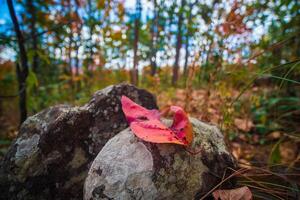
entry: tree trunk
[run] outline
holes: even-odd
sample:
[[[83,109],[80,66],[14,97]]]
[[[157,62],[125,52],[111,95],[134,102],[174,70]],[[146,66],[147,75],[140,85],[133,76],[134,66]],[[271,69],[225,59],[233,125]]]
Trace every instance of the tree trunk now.
[[[76,41],[75,49],[75,53],[76,51],[75,56],[75,75],[78,76],[79,76],[79,56],[78,58],[79,54],[79,46]]]
[[[134,25],[134,43],[133,48],[134,52],[133,65],[132,76],[131,80],[132,84],[137,85],[138,85],[138,59],[137,54],[139,38],[139,30],[140,24],[141,6],[141,1],[139,0],[137,0],[136,7],[136,11]]]
[[[75,72],[77,77],[79,74],[79,49],[81,41],[81,34],[82,28],[82,24],[81,22],[77,22],[76,27],[77,25],[76,29],[77,35],[78,35],[75,41],[75,67],[76,71]],[[79,7],[76,2],[76,5],[75,12],[78,16],[79,15],[78,12]]]
[[[70,77],[73,77],[72,68],[72,56],[73,40],[73,33],[71,29],[69,36],[69,38],[70,42],[69,40],[68,55],[68,63],[69,61],[68,65],[68,69],[67,71],[70,75]],[[72,81],[72,78],[71,79]]]
[[[79,78],[78,80],[79,74],[79,69],[80,71],[79,63],[80,65],[79,52],[79,47],[81,46],[81,42],[82,38],[81,37],[81,33],[83,26],[83,25],[80,20],[76,25],[77,26],[76,30],[77,34],[77,37],[75,43],[75,49],[76,53],[75,60],[76,78],[77,76],[76,83],[76,92],[79,92],[80,90],[81,82]],[[76,2],[76,7],[75,12],[79,17],[79,6]]]
[[[151,76],[154,76],[156,73],[157,68],[156,57],[157,49],[158,31],[158,17],[157,4],[157,0],[154,0],[154,15],[151,30],[151,47],[150,45],[151,51],[150,61],[151,65]]]
[[[92,92],[92,82],[94,74],[93,69],[94,71],[94,54],[93,47],[94,45],[93,40],[93,36],[95,28],[95,19],[94,21],[95,15],[94,17],[95,10],[93,9],[92,2],[91,0],[88,0],[87,3],[88,8],[87,6],[88,16],[89,14],[88,20],[92,20],[92,23],[90,23],[89,28],[89,37],[87,45],[88,50],[87,53],[88,56],[87,61],[86,69],[85,73],[87,74],[88,78],[86,79],[84,79],[89,92]],[[86,24],[89,24],[87,20]],[[100,50],[99,51],[100,53]]]
[[[21,67],[17,62],[17,73],[19,89],[19,98],[20,118],[20,123],[24,122],[27,117],[26,96],[26,79],[28,75],[28,62],[27,55],[24,43],[24,38],[22,33],[20,29],[19,23],[14,9],[12,0],[7,0],[7,2],[9,10],[10,15],[13,23],[14,29],[16,33],[19,50],[19,54],[21,63]]]
[[[20,125],[26,120],[27,116],[27,108],[26,104],[27,100],[26,87],[26,77],[24,81],[24,75],[22,71],[22,69],[19,64],[20,63],[16,63],[16,71],[18,83],[19,97],[19,101],[20,119]]]
[[[189,74],[187,74],[188,70],[188,61],[189,53],[188,49],[189,45],[189,37],[187,34],[186,39],[186,40],[185,44],[186,42],[185,46],[186,44],[185,49],[185,56],[184,71],[184,75],[185,77]]]
[[[68,36],[69,38],[68,56],[68,64],[67,74],[71,75],[70,76],[70,86],[73,94],[74,91],[73,76],[72,56],[73,44],[74,43],[73,38],[73,27],[72,22],[69,27],[70,28],[70,32]],[[69,16],[72,20],[72,15],[73,11],[72,9],[72,5],[71,1],[68,1],[69,5],[68,6],[69,12]]]
[[[173,68],[172,86],[176,86],[179,75],[178,76],[179,70],[179,66],[180,50],[182,46],[182,33],[181,33],[183,18],[183,11],[185,4],[185,0],[181,0],[181,7],[179,11],[178,22],[178,29],[176,39],[177,40],[176,45],[176,51],[175,60]]]
[[[90,56],[88,64],[88,70],[92,71],[94,66],[94,61],[93,56],[94,58],[93,43],[92,37],[94,30],[94,26],[93,24],[90,28],[90,40],[89,38],[90,42],[90,47],[89,56]],[[92,77],[93,74],[94,73],[90,73]]]
[[[184,72],[184,73],[185,78],[188,74],[188,63],[189,51],[188,47],[189,49],[189,39],[191,35],[191,28],[192,14],[191,12],[193,5],[194,4],[190,3],[189,8],[189,13],[187,25],[187,31],[185,45],[185,55]]]
[[[30,25],[31,33],[33,56],[32,67],[32,71],[35,73],[37,73],[38,67],[38,58],[39,60],[38,53],[38,40],[36,26],[36,9],[34,5],[33,4],[32,0],[28,0],[27,3],[28,8],[29,12],[31,15]]]

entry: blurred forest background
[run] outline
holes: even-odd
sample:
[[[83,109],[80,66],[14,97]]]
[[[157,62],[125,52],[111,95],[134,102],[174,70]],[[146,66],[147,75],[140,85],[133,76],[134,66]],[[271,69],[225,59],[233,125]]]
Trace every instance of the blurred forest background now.
[[[243,167],[257,167],[270,170],[276,168],[276,175],[284,176],[284,181],[273,183],[260,181],[265,191],[280,197],[283,191],[300,194],[297,182],[290,179],[299,179],[299,173],[295,173],[300,165],[300,2],[296,0],[215,0],[211,1],[199,0],[105,0],[6,0],[0,0],[0,138],[1,156],[5,152],[12,139],[17,135],[19,124],[28,117],[52,105],[64,103],[79,105],[86,103],[94,92],[109,85],[124,82],[129,82],[155,93],[162,111],[172,104],[184,107],[189,114],[207,122],[217,124],[222,130],[235,156]],[[243,186],[254,180],[244,179]]]

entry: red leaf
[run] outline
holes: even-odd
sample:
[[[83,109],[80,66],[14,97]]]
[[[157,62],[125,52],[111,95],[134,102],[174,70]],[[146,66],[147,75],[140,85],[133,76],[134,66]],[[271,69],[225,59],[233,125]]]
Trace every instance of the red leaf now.
[[[249,188],[245,186],[239,188],[228,190],[217,190],[213,192],[213,196],[215,200],[252,200],[252,194]]]
[[[160,115],[158,110],[152,109],[154,110],[149,110],[137,104],[131,100],[127,97],[126,96],[122,96],[121,100],[122,108],[128,122],[129,123],[134,122],[132,121],[143,120],[160,119]]]
[[[130,124],[130,128],[136,136],[146,141],[156,143],[173,143],[183,145],[188,145],[192,141],[193,137],[192,131],[192,127],[185,112],[184,112],[182,108],[176,106],[172,106],[170,110],[174,112],[174,120],[172,125],[170,128],[163,124],[160,120],[160,113],[156,110],[149,110],[135,103],[128,98],[123,95],[121,100],[122,108],[127,120]]]
[[[173,123],[171,127],[170,128],[176,133],[177,137],[183,140],[187,141],[187,143],[191,143],[193,139],[193,136],[192,127],[188,118],[188,117],[182,108],[177,106],[171,106],[171,111],[174,112]]]
[[[153,119],[155,120],[151,120],[140,122],[132,122],[130,125],[131,130],[135,133],[135,135],[145,141],[155,143],[172,143],[184,145],[188,144],[184,141],[175,136],[173,132],[158,120]]]

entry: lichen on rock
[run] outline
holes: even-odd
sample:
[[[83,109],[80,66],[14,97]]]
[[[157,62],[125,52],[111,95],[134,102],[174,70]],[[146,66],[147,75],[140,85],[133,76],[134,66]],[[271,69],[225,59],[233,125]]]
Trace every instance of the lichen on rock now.
[[[28,118],[22,125],[19,132],[19,135],[13,143],[1,163],[0,168],[0,199],[83,199],[83,184],[91,163],[108,140],[123,129],[127,127],[127,123],[120,107],[120,99],[122,95],[125,95],[147,108],[152,109],[157,108],[155,98],[151,93],[128,84],[121,84],[108,87],[95,93],[89,102],[83,106],[57,105],[44,110]]]
[[[108,141],[95,159],[89,171],[88,176],[85,181],[84,192],[84,200],[109,199],[190,199],[196,198],[203,193],[207,192],[221,180],[223,174],[227,167],[235,168],[235,162],[232,156],[226,149],[223,137],[219,130],[215,127],[202,122],[191,117],[191,122],[193,126],[194,140],[191,148],[197,149],[201,149],[200,153],[193,155],[185,150],[183,146],[171,144],[157,144],[145,142],[135,137],[129,128],[125,129]],[[216,161],[221,157],[227,157],[226,162],[221,163],[215,162],[213,168],[210,163]],[[164,123],[170,124],[170,120],[163,120]]]
[[[18,137],[12,144],[0,165],[0,199],[51,200],[108,199],[191,199],[199,197],[208,191],[220,181],[228,167],[235,168],[235,161],[226,148],[222,134],[217,128],[193,118],[190,119],[195,136],[190,150],[200,151],[195,155],[190,154],[183,146],[171,144],[157,144],[145,142],[135,137],[129,128],[121,108],[120,101],[121,96],[125,95],[137,103],[149,109],[157,108],[155,98],[151,93],[127,84],[118,84],[96,92],[88,103],[82,106],[59,105],[48,108],[28,118],[21,126]],[[170,125],[171,121],[163,119],[164,123]]]

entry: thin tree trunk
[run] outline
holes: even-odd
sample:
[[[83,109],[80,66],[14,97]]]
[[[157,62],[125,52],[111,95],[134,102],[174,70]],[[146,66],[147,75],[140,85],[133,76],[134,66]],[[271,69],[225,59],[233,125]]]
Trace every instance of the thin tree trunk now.
[[[163,32],[167,33],[168,34],[164,37],[168,38],[166,39],[168,47],[172,45],[170,45],[171,43],[171,38],[173,34],[172,32],[171,34],[171,27],[173,23],[175,17],[174,16],[172,13],[175,13],[175,9],[176,5],[172,5],[169,11],[167,12],[170,13],[169,18],[166,25],[162,27],[164,28]],[[168,60],[170,59],[170,53],[169,55],[168,50],[165,50],[164,53],[167,61]],[[163,10],[168,8],[166,7],[164,7]]]
[[[28,62],[27,55],[24,43],[24,38],[22,33],[20,29],[19,23],[15,12],[12,0],[7,0],[7,2],[9,10],[10,15],[13,23],[14,29],[16,33],[19,50],[21,65],[17,64],[17,75],[18,79],[19,91],[20,96],[19,97],[20,119],[20,123],[24,122],[27,117],[26,96],[26,79],[28,75]]]
[[[141,11],[141,1],[139,0],[137,0],[136,9],[136,14],[134,24],[135,25],[134,30],[134,42],[133,49],[134,51],[133,66],[132,76],[131,80],[132,84],[137,85],[138,85],[138,58],[137,53],[138,49],[139,35],[140,19]]]
[[[79,74],[79,49],[81,40],[81,36],[82,24],[81,22],[77,22],[77,26],[76,31],[78,35],[75,42],[75,52],[76,50],[75,62],[76,76],[80,75]],[[78,6],[79,7],[76,3],[76,7],[75,12],[78,16],[78,8],[79,10]]]
[[[209,61],[212,48],[213,42],[211,39],[209,46],[206,57],[206,63],[204,64],[207,64],[211,61]]]
[[[38,53],[38,45],[36,25],[36,9],[34,5],[33,4],[32,0],[28,0],[27,2],[28,4],[28,8],[31,15],[31,19],[30,24],[32,40],[33,59],[32,64],[32,69],[34,73],[37,73],[38,67],[38,58],[39,60]]]
[[[158,31],[158,17],[157,4],[157,0],[154,0],[154,15],[151,30],[151,54],[150,58],[151,68],[151,76],[154,76],[156,74],[157,66],[156,59],[157,49]]]
[[[70,30],[69,41],[70,39],[69,44],[68,50],[69,48],[68,55],[68,63],[69,61],[68,66],[68,70],[71,77],[72,77],[73,73],[72,72],[72,57],[71,53],[72,54],[73,38],[73,32],[71,31]]]
[[[176,45],[176,51],[175,60],[173,68],[172,86],[173,85],[174,87],[177,83],[177,82],[179,75],[179,66],[180,50],[182,46],[182,30],[183,15],[183,11],[185,4],[185,0],[182,0],[181,3],[181,7],[179,11],[178,24],[177,28],[178,27],[176,39],[177,40]]]
[[[26,87],[26,77],[24,81],[24,75],[22,71],[23,71],[19,64],[20,63],[16,63],[16,71],[18,83],[19,95],[19,100],[20,118],[20,125],[26,120],[27,116],[27,108],[26,104],[27,100]]]
[[[188,68],[188,64],[189,50],[188,51],[189,43],[189,36],[187,35],[186,37],[185,56],[184,71],[184,76],[186,77],[187,76]]]
[[[78,40],[75,43],[75,49],[76,53],[75,60],[75,70],[76,68],[75,74],[77,78],[80,76],[79,75],[79,44],[78,44],[81,39],[81,37],[79,36]],[[76,92],[79,92],[80,90],[81,81],[78,79],[77,79],[75,81],[75,85],[76,89],[75,87]],[[81,27],[79,27],[78,35],[79,33],[80,36],[81,29]]]
[[[78,54],[79,56],[79,49],[78,51],[79,47],[76,43],[76,48],[75,46],[76,50],[75,65],[76,72],[75,70],[76,77],[77,76],[79,75],[79,59]]]
[[[93,72],[94,68],[94,61],[93,56],[94,58],[93,43],[93,36],[95,28],[95,24],[94,20],[95,10],[93,10],[92,2],[91,0],[87,0],[87,11],[89,16],[85,24],[89,24],[89,22],[88,20],[93,20],[91,24],[90,22],[89,28],[89,37],[87,42],[86,47],[88,49],[86,52],[88,57],[87,60],[86,71],[84,72],[88,75],[88,79],[84,79],[87,86],[86,88],[88,88],[89,92],[92,92],[91,88],[92,88],[91,86],[94,74]],[[100,50],[99,51],[100,53]]]
[[[68,70],[67,70],[70,76],[70,84],[72,92],[72,93],[74,92],[73,75],[72,57],[73,44],[74,40],[73,42],[73,29],[72,22],[69,27],[70,29],[69,37],[68,58]],[[72,16],[72,5],[71,1],[68,1],[69,5],[68,4],[69,14],[71,18]]]
[[[90,28],[90,36],[91,34],[90,39],[90,50],[89,52],[90,56],[88,64],[88,69],[92,71],[93,69],[93,62],[94,64],[93,58],[94,54],[93,47],[92,42],[93,44],[92,36],[94,31],[94,27],[93,24]],[[93,75],[93,73],[90,74]]]
[[[191,12],[193,5],[194,4],[190,3],[189,8],[190,11],[189,12],[188,20],[187,25],[187,32],[185,44],[185,56],[184,71],[184,75],[185,77],[189,74],[187,73],[188,71],[188,66],[189,50],[189,39],[191,35],[191,28],[192,14]]]

